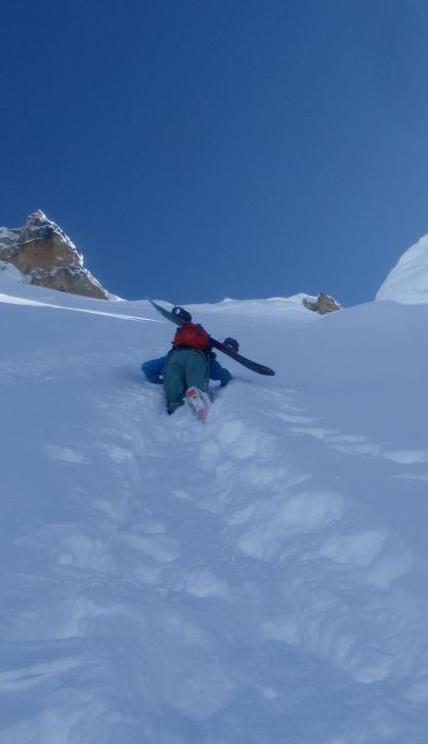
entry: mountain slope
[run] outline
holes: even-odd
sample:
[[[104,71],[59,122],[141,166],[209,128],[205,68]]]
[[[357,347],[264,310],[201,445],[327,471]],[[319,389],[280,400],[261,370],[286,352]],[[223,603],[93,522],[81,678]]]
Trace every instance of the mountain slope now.
[[[425,743],[428,701],[426,495],[428,468],[424,407],[428,354],[423,350],[428,307],[375,303],[321,318],[303,308],[299,298],[223,303],[190,308],[215,337],[239,337],[242,352],[277,369],[276,378],[261,378],[225,359],[236,380],[218,395],[205,427],[192,420],[184,409],[167,418],[160,388],[143,383],[138,364],[166,351],[174,328],[160,320],[147,302],[113,303],[89,300],[19,284],[8,272],[1,272],[0,285],[3,337],[0,374],[3,432],[1,451],[2,493],[2,646],[0,744],[248,744],[353,744],[387,742]]]
[[[413,245],[402,255],[397,263],[390,272],[376,294],[376,300],[391,300],[405,304],[416,304],[428,302],[428,235],[424,235],[417,243]]]

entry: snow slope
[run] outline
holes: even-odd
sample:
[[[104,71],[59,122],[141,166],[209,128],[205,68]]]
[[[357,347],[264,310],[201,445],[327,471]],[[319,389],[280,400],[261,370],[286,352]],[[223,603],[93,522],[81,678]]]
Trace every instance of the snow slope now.
[[[408,249],[401,257],[396,265],[391,271],[381,286],[376,296],[376,300],[391,300],[405,304],[416,304],[428,302],[428,235],[425,235],[415,244]]]
[[[426,533],[428,473],[426,405],[428,306],[373,303],[321,317],[302,308],[298,298],[223,303],[190,308],[215,337],[239,337],[242,352],[276,369],[276,378],[262,378],[224,359],[236,379],[217,398],[204,427],[181,408],[172,418],[165,415],[161,388],[144,383],[139,371],[140,361],[164,353],[174,330],[146,302],[112,303],[71,296],[19,283],[9,272],[0,272],[2,437],[1,444],[1,593],[0,744],[426,744],[428,720],[428,618]]]

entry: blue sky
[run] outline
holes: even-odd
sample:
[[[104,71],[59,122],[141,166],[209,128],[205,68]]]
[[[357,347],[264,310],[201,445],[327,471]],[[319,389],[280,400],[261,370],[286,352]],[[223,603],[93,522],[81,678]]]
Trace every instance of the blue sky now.
[[[197,0],[120,0],[5,2],[2,6],[0,153],[1,174],[0,225],[20,226],[28,212],[40,207],[67,231],[85,255],[89,268],[110,290],[131,299],[151,296],[181,303],[236,298],[284,296],[299,292],[331,292],[347,306],[369,300],[405,248],[428,231],[428,4],[421,0]]]

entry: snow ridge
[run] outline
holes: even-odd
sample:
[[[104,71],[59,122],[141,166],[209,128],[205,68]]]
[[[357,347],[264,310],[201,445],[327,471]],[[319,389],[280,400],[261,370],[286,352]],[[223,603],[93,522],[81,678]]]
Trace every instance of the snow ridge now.
[[[425,235],[415,244],[408,249],[401,257],[396,265],[391,271],[379,289],[376,296],[376,300],[390,300],[406,304],[416,304],[428,302],[428,235]]]

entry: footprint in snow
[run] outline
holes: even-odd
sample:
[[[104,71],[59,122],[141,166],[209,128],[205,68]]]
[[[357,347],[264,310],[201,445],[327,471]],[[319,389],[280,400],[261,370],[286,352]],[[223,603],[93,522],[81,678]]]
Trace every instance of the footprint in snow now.
[[[276,494],[270,498],[256,501],[243,509],[235,512],[229,517],[228,526],[234,528],[236,544],[240,551],[255,559],[270,561],[279,557],[284,546],[291,537],[298,534],[303,534],[316,532],[337,521],[342,515],[344,508],[343,497],[339,494],[324,492],[303,492],[285,500],[282,492]]]
[[[156,561],[162,563],[169,563],[174,561],[180,556],[181,552],[178,542],[174,539],[163,534],[155,535],[140,535],[132,534],[126,536],[124,539],[130,546],[144,554],[147,557],[151,558]]]
[[[216,576],[211,570],[199,568],[189,572],[177,586],[177,590],[183,590],[191,595],[202,599],[207,598],[217,598],[221,597],[226,598],[229,590],[227,582]]]
[[[68,447],[53,445],[46,445],[46,454],[52,459],[69,463],[82,464],[88,464],[89,460],[85,454],[78,450]]]
[[[424,464],[428,463],[428,452],[424,450],[391,450],[383,453],[384,458],[400,464],[408,465],[409,464]]]
[[[384,529],[382,530],[368,530],[347,534],[342,533],[330,537],[322,542],[319,552],[322,557],[328,559],[349,569],[365,570],[363,574],[369,584],[385,590],[389,589],[395,580],[409,571],[413,563],[410,551]]]

